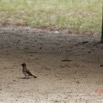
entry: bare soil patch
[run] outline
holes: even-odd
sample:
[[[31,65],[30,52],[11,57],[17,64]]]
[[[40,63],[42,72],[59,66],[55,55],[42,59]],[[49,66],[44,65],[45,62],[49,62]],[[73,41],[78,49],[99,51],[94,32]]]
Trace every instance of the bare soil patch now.
[[[103,44],[99,44],[99,36],[91,34],[92,35],[85,36],[70,34],[63,32],[52,31],[52,32],[42,30],[26,27],[7,27],[3,28],[0,28],[0,103],[102,103],[103,101],[103,67],[101,66],[103,63]],[[22,73],[20,64],[24,62],[27,63],[27,66],[30,71],[38,77],[37,79],[32,78],[28,79],[23,79],[24,75]]]

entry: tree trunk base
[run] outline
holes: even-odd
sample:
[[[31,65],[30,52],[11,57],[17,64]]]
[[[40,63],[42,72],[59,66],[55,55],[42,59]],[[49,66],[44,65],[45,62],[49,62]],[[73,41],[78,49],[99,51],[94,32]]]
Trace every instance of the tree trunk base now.
[[[101,40],[101,43],[103,43],[103,37]]]

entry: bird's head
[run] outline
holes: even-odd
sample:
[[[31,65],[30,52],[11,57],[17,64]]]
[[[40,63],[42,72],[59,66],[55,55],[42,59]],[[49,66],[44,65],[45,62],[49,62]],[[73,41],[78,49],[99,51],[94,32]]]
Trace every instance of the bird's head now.
[[[20,65],[23,67],[26,67],[26,63],[24,63]]]

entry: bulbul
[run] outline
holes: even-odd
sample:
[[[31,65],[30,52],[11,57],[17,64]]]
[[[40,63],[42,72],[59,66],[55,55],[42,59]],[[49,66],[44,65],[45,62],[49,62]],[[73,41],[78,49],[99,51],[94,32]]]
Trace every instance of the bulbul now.
[[[27,63],[22,63],[24,64],[20,64],[22,65],[22,69],[23,73],[25,76],[25,78],[29,78],[29,76],[33,76],[34,78],[38,78],[35,76],[27,69],[26,64]]]

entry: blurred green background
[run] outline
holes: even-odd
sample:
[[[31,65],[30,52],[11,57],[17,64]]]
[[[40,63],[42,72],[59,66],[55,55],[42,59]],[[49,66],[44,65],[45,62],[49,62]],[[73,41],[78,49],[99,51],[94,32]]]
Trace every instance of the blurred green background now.
[[[45,28],[50,28],[54,29],[58,28],[61,29],[65,29],[77,31],[91,31],[96,32],[100,31],[101,27],[102,13],[102,0],[0,0],[0,24],[3,26],[10,24],[24,26],[28,26],[28,25],[36,27]]]

